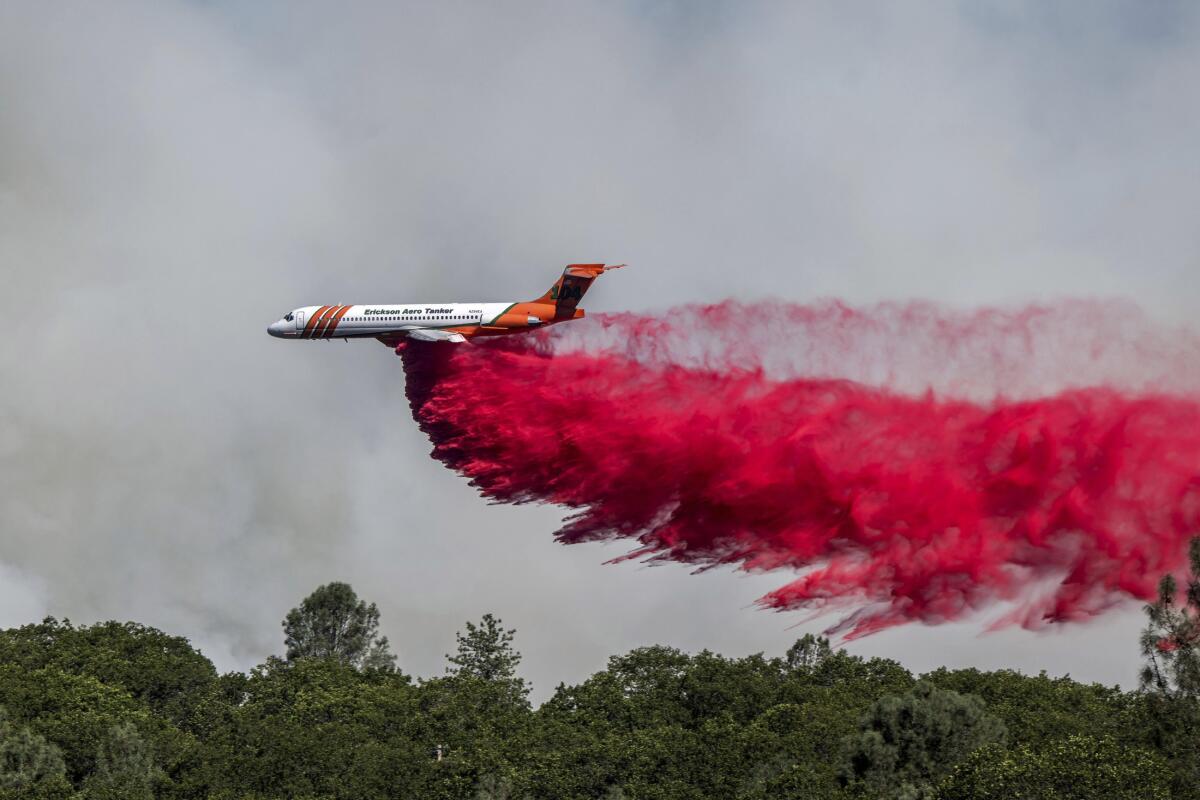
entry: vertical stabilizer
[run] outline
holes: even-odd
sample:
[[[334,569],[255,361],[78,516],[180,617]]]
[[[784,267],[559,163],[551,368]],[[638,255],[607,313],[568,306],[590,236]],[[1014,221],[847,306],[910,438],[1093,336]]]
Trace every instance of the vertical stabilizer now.
[[[625,265],[583,264],[573,264],[567,266],[558,281],[541,297],[533,302],[555,305],[555,318],[569,317],[574,315],[576,308],[593,281],[605,271],[618,268]]]

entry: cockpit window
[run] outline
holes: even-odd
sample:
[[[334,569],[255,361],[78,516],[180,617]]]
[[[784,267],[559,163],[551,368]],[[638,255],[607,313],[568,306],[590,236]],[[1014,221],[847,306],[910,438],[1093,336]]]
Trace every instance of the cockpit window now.
[[[289,322],[294,320],[294,316],[293,313],[289,312],[289,313],[285,315],[284,320]]]

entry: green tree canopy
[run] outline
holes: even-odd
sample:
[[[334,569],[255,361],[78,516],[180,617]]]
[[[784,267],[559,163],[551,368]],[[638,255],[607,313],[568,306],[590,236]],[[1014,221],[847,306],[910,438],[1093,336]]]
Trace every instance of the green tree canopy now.
[[[1178,798],[1200,799],[1200,536],[1189,542],[1190,574],[1186,577],[1181,600],[1175,578],[1169,574],[1161,578],[1157,600],[1144,608],[1149,621],[1140,641],[1145,664],[1140,677],[1146,703],[1150,744],[1166,756],[1174,772],[1174,796]]]
[[[906,695],[884,697],[875,703],[859,723],[859,731],[845,740],[842,773],[845,784],[873,796],[907,800],[934,797],[934,785],[957,763],[982,745],[1005,742],[1006,730],[1001,721],[987,713],[984,702],[977,697],[939,689],[923,681]]]
[[[939,800],[1168,800],[1170,796],[1170,771],[1162,757],[1141,748],[1122,747],[1111,739],[1074,735],[1037,750],[1024,744],[1010,751],[995,743],[982,747],[966,758],[943,783],[937,796]]]
[[[435,743],[418,708],[416,694],[408,677],[391,670],[360,670],[334,659],[307,658],[285,667],[279,662],[255,669],[243,686],[244,700],[233,710],[228,725],[206,745],[209,792],[200,797],[243,798],[343,798],[347,800],[390,800],[405,797],[427,797],[420,783],[433,767],[431,750]]]
[[[194,739],[175,728],[169,721],[155,715],[147,705],[136,700],[126,691],[103,684],[93,677],[75,675],[51,668],[29,671],[3,664],[0,668],[0,704],[7,707],[14,721],[26,726],[62,750],[68,779],[77,786],[96,769],[98,752],[114,726],[132,722],[167,767],[174,767],[194,747]]]
[[[96,770],[85,783],[89,800],[152,800],[156,786],[164,782],[166,777],[155,761],[152,753],[134,725],[127,722],[113,726],[97,751]]]
[[[1177,586],[1174,576],[1167,574],[1161,579],[1157,601],[1145,607],[1148,624],[1141,637],[1142,652],[1147,662],[1140,676],[1143,688],[1165,695],[1200,699],[1200,536],[1191,540],[1189,548],[1189,561],[1191,573],[1186,580],[1181,604],[1177,597]]]
[[[360,669],[393,669],[395,661],[386,637],[378,636],[380,614],[376,605],[361,601],[348,583],[333,582],[319,587],[288,614],[282,624],[285,632],[286,657],[289,662],[307,658],[329,659]]]
[[[1051,677],[1044,673],[1032,676],[1012,670],[982,671],[974,668],[951,670],[942,668],[922,676],[922,680],[940,688],[977,696],[985,702],[989,713],[999,718],[1007,727],[1010,744],[1029,744],[1037,748],[1049,742],[1064,739],[1072,735],[1109,736],[1130,743],[1142,740],[1135,719],[1137,713],[1136,698],[1113,687],[1080,683],[1068,677]]]
[[[0,799],[23,798],[30,800],[48,800],[68,797],[71,787],[65,776],[65,765],[59,748],[47,742],[45,738],[32,732],[27,728],[15,726],[10,721],[6,710],[0,706]]]
[[[935,670],[918,681],[895,660],[851,656],[819,636],[803,636],[785,654],[736,657],[650,645],[611,658],[605,667],[576,685],[561,685],[540,708],[531,707],[513,632],[491,615],[464,627],[445,676],[415,682],[393,668],[370,669],[372,648],[389,656],[378,634],[378,611],[340,583],[320,588],[288,621],[290,661],[272,657],[253,671],[220,675],[186,640],[129,622],[77,627],[54,620],[0,633],[0,706],[7,706],[12,722],[0,721],[0,800],[389,800],[396,797],[448,800],[485,796],[543,800],[628,797],[649,800],[850,800],[937,797],[946,800],[1072,800],[1084,797],[1160,800],[1169,782],[1172,800],[1199,800],[1200,781],[1191,777],[1198,727],[1184,712],[1194,703],[1177,679],[1136,692],[1011,671]]]
[[[213,724],[211,703],[217,690],[217,673],[211,662],[184,639],[138,623],[104,622],[89,626],[78,626],[49,617],[42,622],[0,632],[0,664],[11,664],[29,670],[51,668],[75,675],[92,677],[106,685],[122,689],[185,729],[197,731]]]
[[[806,634],[790,647],[785,656],[785,662],[790,670],[806,672],[812,672],[834,655],[828,638]]]
[[[451,665],[447,672],[453,676],[472,677],[485,681],[508,682],[517,680],[516,669],[521,660],[521,655],[512,645],[516,629],[504,629],[501,621],[488,612],[483,617],[478,625],[467,621],[465,632],[456,633],[457,649],[456,654],[446,656]]]

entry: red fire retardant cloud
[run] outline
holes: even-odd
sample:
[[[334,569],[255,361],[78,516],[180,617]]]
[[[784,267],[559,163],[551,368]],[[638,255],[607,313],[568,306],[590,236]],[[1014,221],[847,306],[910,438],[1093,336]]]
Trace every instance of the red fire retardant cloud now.
[[[1019,401],[971,400],[899,392],[842,379],[771,376],[762,368],[697,359],[644,358],[627,350],[554,347],[555,331],[464,346],[409,344],[400,346],[414,418],[433,443],[433,455],[498,503],[556,503],[573,510],[556,535],[564,543],[626,538],[639,543],[630,555],[707,567],[729,563],[750,570],[798,570],[800,576],[759,600],[772,609],[841,610],[848,615],[829,630],[855,637],[914,620],[932,624],[960,619],[1002,601],[1010,607],[998,625],[1085,619],[1127,598],[1152,599],[1160,575],[1181,566],[1189,536],[1200,533],[1200,403],[1194,395],[1122,391],[1111,387],[1077,388]],[[713,315],[714,326],[690,325],[689,336],[735,336],[742,321],[724,305],[690,312]],[[621,315],[619,325],[632,336],[672,335],[664,319]]]

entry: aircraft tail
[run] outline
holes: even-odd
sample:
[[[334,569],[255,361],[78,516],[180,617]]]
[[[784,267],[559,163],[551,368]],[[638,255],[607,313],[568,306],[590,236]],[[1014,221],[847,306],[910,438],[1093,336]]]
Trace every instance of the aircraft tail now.
[[[558,281],[541,297],[533,302],[549,304],[553,303],[556,308],[556,318],[575,316],[576,307],[591,284],[597,277],[606,271],[624,266],[625,265],[583,264],[573,264],[567,266]]]

